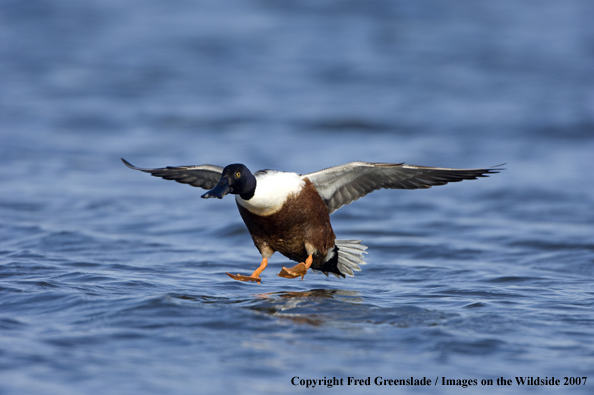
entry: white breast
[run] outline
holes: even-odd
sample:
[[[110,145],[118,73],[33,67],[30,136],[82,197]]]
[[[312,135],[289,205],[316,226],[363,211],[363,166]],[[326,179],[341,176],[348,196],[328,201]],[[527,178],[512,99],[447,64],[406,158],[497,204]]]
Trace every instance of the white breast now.
[[[301,191],[305,183],[297,173],[284,172],[268,170],[264,173],[256,174],[256,188],[254,196],[248,200],[241,199],[240,195],[236,195],[236,201],[251,212],[255,214],[264,216],[273,214],[281,208],[288,197]]]

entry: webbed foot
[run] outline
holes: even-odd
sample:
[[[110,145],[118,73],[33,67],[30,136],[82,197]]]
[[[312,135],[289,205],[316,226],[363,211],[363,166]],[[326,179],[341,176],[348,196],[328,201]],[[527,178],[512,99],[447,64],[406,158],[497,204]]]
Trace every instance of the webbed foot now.
[[[261,278],[259,277],[260,273],[267,267],[268,258],[263,258],[262,262],[257,270],[253,272],[251,276],[247,276],[241,275],[240,274],[234,275],[228,272],[226,272],[227,275],[233,279],[240,281],[249,282],[256,282],[260,285]]]
[[[311,265],[313,260],[312,255],[309,255],[305,262],[300,263],[291,268],[283,267],[280,273],[276,275],[285,278],[295,278],[300,276],[303,280],[304,277]]]
[[[239,275],[241,274],[234,275],[228,272],[226,272],[227,275],[232,278],[239,281],[250,282],[257,282],[259,285],[262,278],[254,276],[249,276]]]

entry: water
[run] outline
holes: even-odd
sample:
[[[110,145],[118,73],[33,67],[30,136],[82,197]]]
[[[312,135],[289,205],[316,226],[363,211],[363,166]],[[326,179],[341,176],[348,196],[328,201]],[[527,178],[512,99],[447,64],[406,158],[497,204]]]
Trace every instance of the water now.
[[[594,32],[590,21],[594,6],[586,0],[532,2],[345,1],[170,1],[3,1],[0,6],[0,317],[0,394],[172,394],[345,392],[459,394],[461,387],[442,385],[442,379],[477,379],[477,385],[462,391],[474,393],[566,393],[564,377],[587,377],[586,385],[571,386],[571,393],[590,394],[594,383],[593,307],[594,251],[594,177],[591,170],[594,147]],[[341,280],[308,273],[303,282],[275,276],[288,261],[278,253],[271,260],[260,285],[232,282],[224,272],[250,274],[261,261],[230,197],[220,201],[198,199],[203,190],[153,178],[122,166],[120,156],[139,166],[245,163],[250,169],[272,168],[305,173],[354,160],[397,162],[444,167],[482,167],[507,162],[506,170],[489,178],[418,191],[378,191],[334,213],[331,219],[338,238],[361,239],[369,248],[368,263],[356,277]],[[440,385],[420,388],[376,386],[372,380],[427,377]],[[560,387],[517,386],[515,377],[561,378]],[[343,386],[307,388],[290,383],[292,379],[344,379]],[[370,386],[347,385],[347,378],[370,379]],[[496,386],[499,378],[514,379],[511,387]],[[494,380],[494,386],[482,386],[482,380]]]

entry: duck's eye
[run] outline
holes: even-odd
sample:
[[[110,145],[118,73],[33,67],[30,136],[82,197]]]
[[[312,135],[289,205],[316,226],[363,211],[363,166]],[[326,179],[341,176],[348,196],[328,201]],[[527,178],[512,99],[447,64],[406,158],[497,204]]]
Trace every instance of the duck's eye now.
[[[236,178],[240,178],[241,174],[240,172],[236,172],[235,175]]]

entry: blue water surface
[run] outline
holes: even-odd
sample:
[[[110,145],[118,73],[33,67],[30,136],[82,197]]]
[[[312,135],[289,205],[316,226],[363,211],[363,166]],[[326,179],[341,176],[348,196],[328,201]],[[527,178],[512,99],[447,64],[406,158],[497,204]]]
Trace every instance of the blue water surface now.
[[[339,1],[325,0],[135,1],[4,1],[0,3],[0,328],[0,394],[158,394],[411,393],[444,394],[474,393],[591,394],[594,387],[594,159],[594,3],[586,0],[548,1]],[[260,285],[232,281],[224,272],[250,274],[261,260],[231,198],[201,200],[203,190],[154,178],[122,166],[120,156],[139,166],[245,163],[252,170],[270,168],[305,173],[356,160],[448,167],[487,167],[506,162],[506,170],[487,178],[417,191],[377,191],[331,215],[337,238],[362,240],[370,248],[363,271],[346,280],[309,273],[302,282],[275,276],[288,259],[274,254]],[[376,379],[431,378],[432,386],[377,386]],[[516,376],[561,379],[560,386],[517,385]],[[342,378],[344,385],[304,387],[299,380]],[[443,385],[443,380],[477,380],[475,386]],[[565,386],[565,377],[580,378],[580,385]],[[512,386],[497,386],[497,378],[513,379]],[[347,385],[349,376],[371,382]]]

